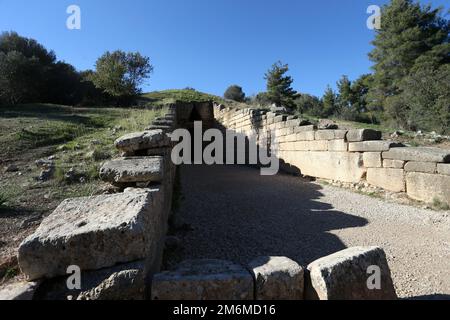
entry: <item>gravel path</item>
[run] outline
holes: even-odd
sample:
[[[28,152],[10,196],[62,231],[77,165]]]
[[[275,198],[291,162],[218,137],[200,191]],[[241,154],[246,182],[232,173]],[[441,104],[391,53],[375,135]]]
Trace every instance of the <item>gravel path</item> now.
[[[432,211],[388,202],[342,189],[309,182],[297,177],[282,175],[268,177],[259,176],[259,170],[241,166],[185,166],[181,168],[183,201],[180,213],[181,220],[191,225],[191,230],[177,233],[183,244],[183,248],[176,257],[170,257],[169,266],[180,260],[204,258],[226,259],[244,264],[261,255],[280,255],[289,257],[305,265],[321,257],[352,246],[380,246],[385,249],[399,296],[405,298],[450,298],[450,213]]]

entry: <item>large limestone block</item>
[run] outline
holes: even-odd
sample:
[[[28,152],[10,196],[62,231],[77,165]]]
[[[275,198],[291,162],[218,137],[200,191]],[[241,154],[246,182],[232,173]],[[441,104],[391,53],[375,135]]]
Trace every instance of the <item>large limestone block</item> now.
[[[315,152],[295,151],[285,155],[284,159],[286,163],[288,163],[298,168],[302,174],[308,176],[354,183],[360,182],[367,170],[362,165],[362,155],[358,153],[338,152]]]
[[[105,163],[100,170],[100,178],[104,181],[116,184],[142,182],[161,182],[164,174],[164,157],[131,157],[129,158],[121,158],[112,160]]]
[[[317,130],[315,134],[315,139],[318,140],[331,140],[335,139],[335,137],[334,130]]]
[[[124,136],[120,138],[115,141],[115,146],[120,150],[126,152],[132,152],[149,149],[165,147],[170,146],[171,141],[167,134],[163,130],[159,129],[155,130],[141,132],[131,133]]]
[[[386,168],[390,168],[403,169],[405,165],[405,161],[400,160],[384,159],[383,162],[383,167]]]
[[[406,172],[416,172],[431,173],[435,173],[437,168],[436,163],[430,162],[420,162],[410,161],[405,164],[405,168],[404,168]]]
[[[144,259],[156,246],[155,242],[159,241],[159,230],[163,229],[162,214],[162,193],[158,189],[151,192],[129,193],[70,199],[63,201],[50,216],[44,219],[36,232],[23,241],[19,249],[19,264],[24,274],[31,280],[38,279],[43,277],[48,278],[66,274],[67,268],[72,265],[77,265],[83,270],[93,270],[112,266],[118,263],[122,263]]]
[[[368,168],[381,168],[382,166],[382,161],[381,152],[365,152],[363,155],[363,162],[365,167]]]
[[[439,174],[446,175],[450,175],[450,164],[437,164],[437,171]]]
[[[409,147],[405,148],[393,148],[386,152],[383,152],[383,159],[390,159],[408,161],[425,162],[429,162],[446,163],[450,162],[450,150],[446,150],[438,148],[424,147]]]
[[[373,140],[381,140],[383,134],[379,131],[374,130],[370,129],[355,129],[353,130],[349,130],[347,133],[347,141],[350,142],[370,141]]]
[[[302,267],[294,261],[286,257],[260,257],[249,263],[249,269],[253,275],[255,282],[255,300],[303,300],[304,288],[304,272]]]
[[[315,140],[315,131],[302,131],[304,132],[299,132],[297,135],[297,140],[300,141],[311,141]]]
[[[313,141],[309,141],[309,150],[312,151],[327,151],[328,149],[328,141],[326,140],[317,140]]]
[[[342,140],[332,140],[328,141],[328,150],[331,151],[343,152],[348,151],[348,144],[345,140],[341,139]]]
[[[411,172],[406,175],[407,188],[407,192],[408,196],[416,200],[432,203],[431,202],[438,200],[449,205],[450,205],[450,176],[446,175]]]
[[[394,192],[402,192],[406,191],[404,172],[404,169],[382,168],[368,168],[367,173],[367,181],[372,185]]]
[[[188,260],[178,265],[174,271],[167,271],[155,275],[152,282],[152,291],[151,295],[153,300],[250,300],[254,299],[254,285],[252,276],[246,269],[241,266],[228,261],[214,260]]]
[[[306,283],[306,299],[315,300],[386,300],[397,299],[385,253],[380,247],[354,247],[339,252],[315,261],[307,267],[309,272]],[[373,273],[373,267],[377,268],[380,272],[380,289],[372,287],[373,283],[370,278]]]
[[[400,147],[403,145],[401,144],[390,141],[364,141],[362,142],[355,142],[349,143],[349,151],[352,152],[378,152],[387,151],[391,149],[389,148],[396,147]]]

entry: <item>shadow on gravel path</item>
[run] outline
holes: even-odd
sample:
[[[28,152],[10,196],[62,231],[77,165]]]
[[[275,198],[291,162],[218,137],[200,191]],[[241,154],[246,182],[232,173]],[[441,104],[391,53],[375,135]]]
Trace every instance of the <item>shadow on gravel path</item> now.
[[[259,170],[243,166],[184,166],[180,168],[183,201],[179,213],[182,222],[190,226],[189,230],[177,234],[181,239],[184,249],[175,257],[169,258],[168,267],[184,259],[224,259],[245,264],[256,257],[265,255],[286,256],[305,265],[319,258],[346,248],[339,238],[327,232],[332,230],[359,227],[368,224],[365,219],[334,210],[329,204],[321,202],[321,187],[296,177],[281,174],[276,176],[260,176]]]

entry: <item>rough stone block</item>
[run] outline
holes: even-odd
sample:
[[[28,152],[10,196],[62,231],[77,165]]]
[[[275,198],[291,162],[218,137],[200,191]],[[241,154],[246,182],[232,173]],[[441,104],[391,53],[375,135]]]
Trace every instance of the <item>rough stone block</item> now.
[[[335,139],[335,135],[334,130],[317,130],[315,134],[315,139],[318,140],[331,140]]]
[[[381,168],[382,166],[382,161],[381,152],[365,152],[363,155],[363,162],[365,167],[368,168]]]
[[[405,161],[400,160],[384,159],[383,162],[383,167],[386,168],[390,168],[403,169],[405,165]]]
[[[347,141],[350,142],[370,141],[373,140],[381,140],[383,134],[379,131],[374,130],[370,129],[356,129],[354,130],[349,130],[347,133]]]
[[[354,247],[339,252],[315,261],[308,266],[309,273],[307,278],[306,293],[306,299],[315,300],[393,300],[397,298],[386,257],[383,249],[376,247]],[[369,284],[373,284],[369,280],[371,269],[375,266],[380,272],[381,279],[379,289],[369,289]]]
[[[127,193],[70,199],[63,201],[50,216],[44,219],[36,232],[23,241],[19,249],[19,264],[24,274],[31,280],[42,278],[50,278],[61,275],[65,275],[68,266],[77,265],[83,270],[94,270],[113,266],[119,263],[134,261],[146,258],[160,240],[158,235],[164,227],[162,220],[162,192],[158,190],[145,193]]]
[[[121,158],[112,160],[105,163],[100,170],[100,178],[104,181],[116,184],[142,182],[161,182],[164,174],[164,158],[160,157],[132,157],[130,158]]]
[[[20,282],[16,283],[13,283],[6,286],[0,290],[0,301],[28,301],[33,300],[35,293],[39,286],[41,282]]]
[[[406,172],[416,172],[431,173],[435,173],[437,168],[436,163],[428,162],[420,162],[410,161],[406,163],[404,168]]]
[[[388,151],[383,153],[383,159],[390,159],[407,161],[426,162],[446,163],[450,162],[450,150],[446,150],[438,148],[424,147],[409,147],[405,148],[393,148]]]
[[[450,175],[450,164],[437,164],[437,171],[439,174],[446,175]]]
[[[390,141],[383,141],[379,140],[381,141],[371,141],[355,142],[349,143],[349,151],[352,152],[377,152],[388,151],[390,148],[395,147],[399,147],[403,146],[401,144]]]
[[[406,191],[405,182],[404,171],[403,169],[381,168],[368,168],[367,173],[367,181],[372,185],[394,192],[402,192]]]
[[[297,135],[297,140],[302,141],[311,141],[315,140],[315,131],[305,131],[303,132],[299,132]]]
[[[111,301],[124,300],[144,300],[146,296],[146,269],[144,261],[131,262],[133,263],[122,264],[109,268],[91,271],[82,271],[81,289],[68,290],[66,282],[68,276],[45,280],[39,291],[39,300],[67,300],[69,296],[71,300],[107,300]]]
[[[437,200],[443,203],[450,205],[450,176],[446,175],[411,172],[406,174],[407,192],[408,196],[416,200],[422,201],[426,202],[431,203]]]
[[[328,141],[328,150],[331,151],[339,151],[343,152],[348,151],[348,144],[345,140],[341,139],[343,140],[332,140]]]
[[[157,274],[153,278],[151,295],[153,300],[250,300],[254,299],[254,284],[252,276],[246,269],[241,266],[228,261],[214,260],[188,260],[177,266],[174,271],[168,271]]]
[[[304,131],[308,132],[313,131],[317,129],[317,126],[313,125],[303,125],[302,127],[302,125],[298,127],[295,127],[294,131],[295,133],[306,132]]]
[[[335,139],[346,139],[346,137],[348,130],[344,130],[340,129],[342,130],[334,130],[335,135]]]
[[[250,262],[249,269],[253,275],[255,282],[255,300],[303,300],[304,288],[304,272],[302,267],[294,261],[285,257],[261,257]]]
[[[132,152],[149,149],[165,147],[170,146],[171,142],[169,136],[161,130],[150,130],[152,131],[147,131],[128,134],[116,140],[115,143],[116,148],[124,152]]]

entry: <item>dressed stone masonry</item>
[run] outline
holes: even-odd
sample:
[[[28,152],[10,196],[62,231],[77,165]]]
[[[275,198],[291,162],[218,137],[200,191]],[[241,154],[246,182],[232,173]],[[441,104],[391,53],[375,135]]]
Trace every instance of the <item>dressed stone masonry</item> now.
[[[224,129],[243,134],[256,140],[259,147],[269,150],[271,154],[279,158],[282,170],[291,173],[349,183],[366,183],[393,192],[403,192],[413,199],[430,203],[437,201],[450,205],[450,151],[437,148],[421,148],[405,147],[401,144],[391,141],[382,141],[382,132],[370,129],[343,130],[335,129],[317,130],[316,126],[294,116],[288,116],[277,113],[251,109],[234,109],[216,105],[214,111],[216,119]]]

